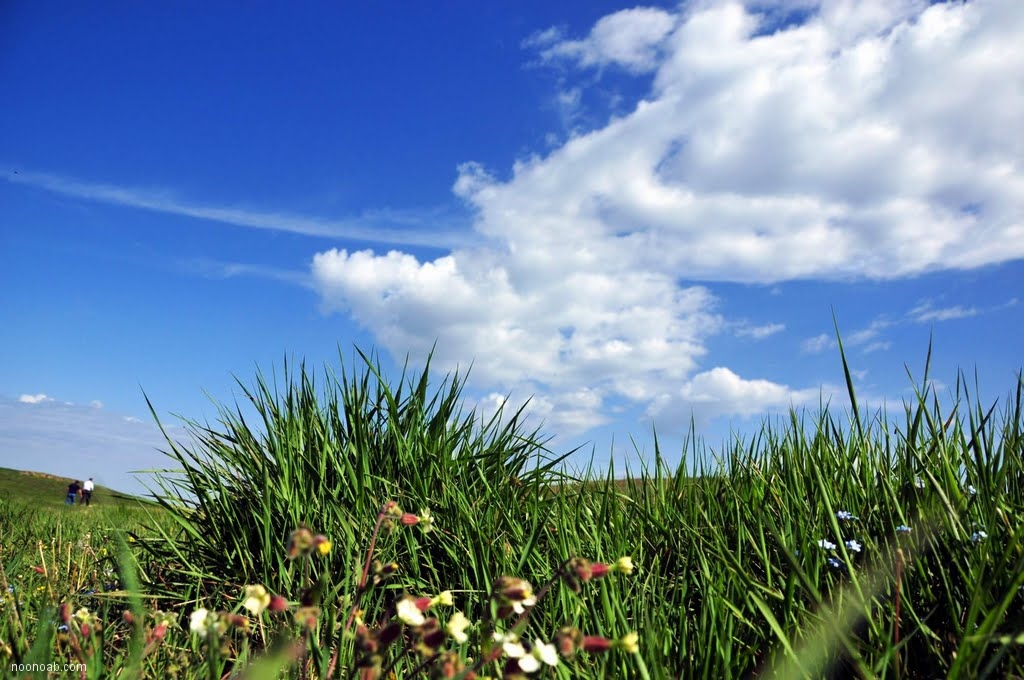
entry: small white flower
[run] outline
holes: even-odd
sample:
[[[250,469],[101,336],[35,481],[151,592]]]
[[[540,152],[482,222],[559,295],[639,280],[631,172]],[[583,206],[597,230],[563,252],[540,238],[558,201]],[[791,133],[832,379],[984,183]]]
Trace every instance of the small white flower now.
[[[553,644],[537,640],[531,652],[537,658],[544,663],[550,666],[557,666],[559,662],[559,658],[557,650]]]
[[[243,607],[254,615],[258,615],[268,607],[271,601],[271,596],[263,585],[251,585],[245,587],[245,593],[243,601]]]
[[[190,630],[195,634],[202,638],[206,638],[208,631],[207,621],[209,616],[209,611],[203,607],[194,611],[190,617]]]
[[[971,537],[972,542],[977,543],[983,540],[988,537],[988,533],[983,530],[978,531],[973,533]]]
[[[972,496],[977,494],[977,490],[972,484],[968,484],[967,489],[966,489],[968,494],[972,495]]]
[[[850,512],[845,510],[841,510],[836,513],[836,518],[843,521],[856,520],[860,518],[856,516]]]
[[[466,628],[471,627],[471,622],[461,611],[457,611],[452,616],[447,623],[446,630],[453,639],[460,644],[468,641],[468,636],[465,632]]]
[[[818,541],[817,545],[822,548],[826,550],[832,550],[836,548],[836,544],[832,543],[826,539],[822,539]]]
[[[912,530],[910,526],[904,525],[900,524],[896,529],[896,533],[910,533]]]
[[[855,540],[847,540],[845,543],[846,548],[851,551],[859,553],[862,549],[862,544]]]
[[[925,484],[924,480],[920,477],[919,476],[915,478],[915,487],[918,489],[923,489],[925,488]]]
[[[523,614],[526,610],[526,608],[533,607],[536,603],[536,596],[531,595],[520,601],[511,602],[513,610],[516,614]]]
[[[405,597],[398,602],[396,609],[398,617],[405,624],[415,627],[422,626],[425,622],[425,618],[414,599],[410,597]]]
[[[502,644],[502,650],[508,657],[513,658],[520,659],[526,655],[525,649],[521,643],[511,640],[505,640]]]

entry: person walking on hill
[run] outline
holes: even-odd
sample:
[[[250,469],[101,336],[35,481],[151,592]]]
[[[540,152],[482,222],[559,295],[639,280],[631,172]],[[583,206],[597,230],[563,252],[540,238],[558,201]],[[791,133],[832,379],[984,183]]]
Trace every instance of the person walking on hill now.
[[[67,489],[67,496],[65,502],[66,505],[74,505],[81,488],[77,480],[70,483]]]
[[[83,484],[80,504],[83,503],[88,506],[90,506],[92,496],[94,489],[94,482],[92,476]]]

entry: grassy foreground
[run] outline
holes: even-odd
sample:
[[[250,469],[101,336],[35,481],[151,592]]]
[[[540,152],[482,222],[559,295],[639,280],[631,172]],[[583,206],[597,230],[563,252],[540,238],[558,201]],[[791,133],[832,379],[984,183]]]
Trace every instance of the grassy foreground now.
[[[461,408],[462,381],[457,374],[432,387],[426,370],[387,385],[371,357],[365,357],[361,372],[315,375],[302,366],[242,388],[258,419],[250,423],[238,407],[223,406],[216,424],[190,422],[191,444],[167,443],[174,469],[155,485],[159,509],[108,509],[85,516],[0,502],[4,599],[0,608],[0,659],[8,676],[16,664],[85,664],[78,677],[278,678],[469,677],[1024,677],[1024,473],[1021,378],[1003,405],[985,407],[973,401],[965,383],[957,382],[953,405],[945,410],[925,387],[898,417],[840,418],[826,411],[809,420],[795,413],[785,426],[770,425],[714,458],[692,440],[679,467],[670,470],[659,455],[643,470],[620,470],[626,480],[569,477],[536,433],[522,428],[522,413],[505,413],[485,422]]]

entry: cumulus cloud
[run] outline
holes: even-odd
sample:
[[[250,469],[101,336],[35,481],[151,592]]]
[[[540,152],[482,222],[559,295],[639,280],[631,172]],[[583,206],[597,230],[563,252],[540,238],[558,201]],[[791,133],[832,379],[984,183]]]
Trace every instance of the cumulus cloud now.
[[[594,26],[587,37],[582,39],[564,39],[558,29],[549,29],[537,33],[525,42],[526,46],[538,48],[542,59],[548,61],[567,59],[585,67],[615,64],[635,72],[645,72],[655,69],[658,63],[658,47],[673,28],[676,18],[666,11],[650,8],[635,8],[620,11],[600,19]]]
[[[663,395],[654,401],[648,409],[648,417],[679,423],[688,423],[691,412],[698,421],[707,421],[720,415],[736,415],[742,417],[765,415],[768,411],[802,406],[819,399],[821,393],[819,388],[794,390],[784,385],[765,380],[750,380],[742,378],[728,368],[718,367],[699,373],[683,383],[676,393]]]
[[[580,38],[549,28],[526,41],[542,60],[569,68],[615,65],[650,80],[650,90],[628,113],[570,139],[551,152],[516,161],[509,177],[470,161],[460,166],[454,190],[476,213],[475,230],[487,241],[427,262],[403,252],[329,250],[313,257],[312,276],[326,309],[350,314],[393,353],[423,355],[436,341],[442,366],[473,359],[476,383],[498,391],[527,390],[557,425],[593,426],[614,406],[640,406],[653,417],[699,406],[707,414],[739,413],[808,398],[808,391],[737,375],[723,367],[699,372],[709,339],[730,323],[719,314],[709,282],[773,283],[797,279],[897,278],[937,269],[968,268],[1024,257],[1024,90],[1010,86],[1024,69],[1024,16],[1016,0],[932,4],[910,1],[812,2],[800,23],[780,26],[774,3],[700,2],[672,11],[642,8],[609,15]],[[880,320],[850,335],[849,344],[879,350],[888,320]],[[823,351],[831,341],[827,335],[804,341],[804,352]]]
[[[20,395],[18,399],[19,403],[34,404],[38,404],[53,401],[53,399],[45,394],[40,393],[35,395],[25,394]]]

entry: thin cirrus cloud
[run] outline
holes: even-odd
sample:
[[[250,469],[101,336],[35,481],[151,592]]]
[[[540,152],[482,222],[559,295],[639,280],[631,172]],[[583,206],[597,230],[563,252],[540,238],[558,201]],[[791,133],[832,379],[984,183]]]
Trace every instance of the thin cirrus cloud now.
[[[906,324],[923,324],[971,318],[984,314],[998,311],[1015,306],[1018,302],[1017,298],[1012,298],[1003,303],[985,308],[957,305],[935,308],[933,300],[924,300],[895,321],[882,316],[874,319],[864,328],[856,330],[843,340],[845,345],[853,347],[861,347],[864,353],[886,350],[891,346],[891,342],[880,339],[881,332],[891,327]],[[838,346],[833,336],[824,333],[801,341],[801,350],[806,353],[819,353]]]
[[[507,178],[473,161],[462,164],[453,190],[476,211],[475,230],[487,239],[484,246],[459,248],[439,259],[421,261],[409,253],[329,249],[314,256],[311,275],[326,307],[350,315],[393,352],[425,354],[438,338],[435,361],[450,366],[469,356],[481,385],[536,394],[551,414],[574,413],[568,427],[602,422],[612,408],[639,407],[651,417],[692,408],[720,414],[807,402],[819,392],[740,376],[723,366],[699,371],[710,338],[732,325],[716,311],[716,296],[703,282],[773,283],[791,280],[893,279],[936,270],[967,269],[1024,257],[1024,128],[1024,98],[1006,85],[1024,71],[1024,17],[1015,0],[930,4],[868,1],[812,5],[804,22],[783,27],[737,2],[698,3],[673,11],[637,8],[605,16],[584,36],[568,37],[556,29],[541,30],[524,43],[541,61],[575,73],[586,83],[595,69],[648,78],[651,87],[631,112],[573,137],[549,153],[519,160]],[[853,340],[874,351],[882,348],[883,320]],[[830,340],[825,335],[805,342],[805,351],[821,351]]]
[[[202,205],[179,199],[169,193],[85,181],[48,173],[17,171],[5,173],[4,177],[9,181],[62,195],[110,205],[128,207],[203,220],[208,220],[241,227],[286,232],[316,237],[445,249],[466,244],[467,234],[457,231],[422,227],[431,215],[382,210],[367,213],[357,218],[334,220],[277,212],[269,212],[236,207]]]

